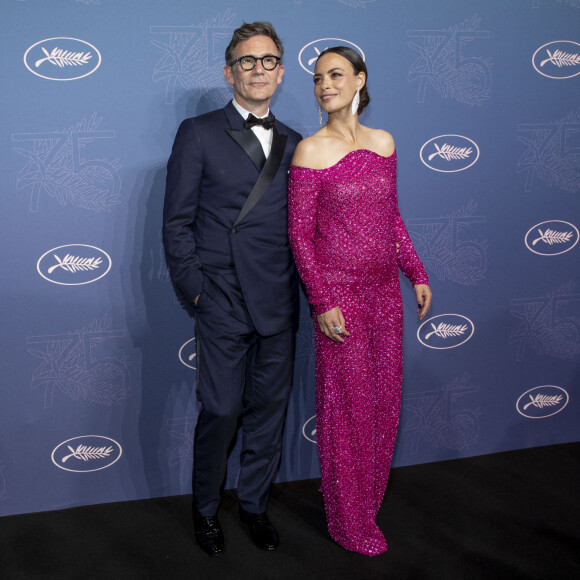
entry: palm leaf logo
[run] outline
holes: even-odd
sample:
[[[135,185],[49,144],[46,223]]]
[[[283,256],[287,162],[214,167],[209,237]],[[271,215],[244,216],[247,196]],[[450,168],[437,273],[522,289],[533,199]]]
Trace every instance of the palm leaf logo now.
[[[435,142],[434,145],[437,151],[429,156],[428,159],[430,162],[434,157],[439,156],[447,161],[464,159],[469,158],[472,152],[472,147],[453,147],[446,143],[440,148]]]
[[[52,49],[50,54],[44,47],[40,47],[46,56],[45,58],[40,59],[35,62],[35,67],[38,68],[43,62],[47,61],[56,66],[63,68],[67,66],[81,66],[87,64],[92,57],[91,51],[83,52],[76,52],[63,50],[56,47]]]
[[[536,245],[539,241],[543,241],[549,245],[559,244],[568,242],[572,239],[573,232],[560,232],[553,230],[549,228],[544,232],[538,228],[539,235],[541,236],[532,241],[532,245]]]
[[[102,257],[96,257],[86,258],[76,257],[68,254],[61,260],[56,253],[54,256],[58,263],[48,269],[48,274],[51,274],[55,269],[60,268],[72,273],[75,273],[79,271],[90,271],[96,269],[98,269],[102,262]]]
[[[454,336],[460,336],[467,331],[467,325],[455,325],[447,324],[442,322],[437,326],[431,322],[431,325],[434,330],[425,336],[425,340],[428,340],[430,336],[434,334],[439,337],[445,339]]]
[[[62,458],[62,464],[72,457],[86,462],[93,459],[97,459],[107,457],[113,452],[113,447],[92,447],[79,444],[75,450],[69,444],[67,446],[71,453]]]
[[[525,410],[532,405],[537,408],[542,408],[550,406],[554,406],[560,404],[563,398],[563,395],[555,395],[551,396],[539,394],[534,398],[530,393],[530,402],[523,406],[523,410]]]
[[[540,67],[543,67],[546,63],[550,62],[559,68],[570,66],[575,66],[580,64],[580,54],[567,53],[558,49],[552,54],[549,49],[545,49],[549,57],[540,63]]]

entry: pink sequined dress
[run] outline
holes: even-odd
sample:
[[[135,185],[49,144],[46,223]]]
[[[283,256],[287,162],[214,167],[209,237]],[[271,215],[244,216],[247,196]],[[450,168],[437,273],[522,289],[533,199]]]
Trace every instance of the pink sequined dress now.
[[[398,276],[398,267],[414,284],[428,284],[428,278],[413,246],[399,212],[396,193],[396,152],[387,158],[365,149],[352,151],[330,168],[319,170],[293,166],[290,170],[289,195],[289,233],[296,264],[315,314],[320,314],[339,306],[344,316],[346,329],[352,334],[342,344],[329,340],[320,330],[315,319],[317,443],[321,467],[323,496],[329,533],[333,539],[346,549],[372,556],[388,550],[385,539],[375,520],[385,493],[398,425],[402,387],[402,302]]]

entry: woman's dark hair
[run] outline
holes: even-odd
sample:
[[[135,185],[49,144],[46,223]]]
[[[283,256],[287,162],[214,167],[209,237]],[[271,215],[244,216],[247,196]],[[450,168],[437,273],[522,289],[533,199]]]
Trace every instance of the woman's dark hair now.
[[[270,22],[260,21],[250,23],[245,23],[234,31],[232,38],[225,52],[225,61],[227,65],[230,65],[234,59],[234,52],[237,45],[241,42],[249,39],[255,36],[267,36],[273,40],[279,53],[278,57],[282,58],[284,51],[282,43],[277,34],[274,28]]]
[[[365,85],[360,91],[360,100],[357,113],[360,115],[369,103],[370,99],[367,88],[368,78],[368,74],[366,65],[360,54],[352,48],[341,46],[327,48],[321,52],[317,60],[326,54],[330,53],[334,53],[345,58],[352,64],[355,76],[362,72],[365,74]]]

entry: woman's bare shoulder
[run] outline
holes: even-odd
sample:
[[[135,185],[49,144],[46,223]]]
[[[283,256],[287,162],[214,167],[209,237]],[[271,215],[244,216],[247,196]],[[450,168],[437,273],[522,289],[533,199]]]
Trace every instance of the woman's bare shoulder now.
[[[323,139],[316,134],[315,134],[300,141],[295,150],[291,165],[299,166],[311,169],[315,169],[320,168],[324,161],[321,154],[321,147]]]
[[[374,151],[379,154],[386,157],[391,156],[395,149],[395,144],[393,136],[388,132],[384,130],[366,128],[368,132],[367,137],[370,147]]]

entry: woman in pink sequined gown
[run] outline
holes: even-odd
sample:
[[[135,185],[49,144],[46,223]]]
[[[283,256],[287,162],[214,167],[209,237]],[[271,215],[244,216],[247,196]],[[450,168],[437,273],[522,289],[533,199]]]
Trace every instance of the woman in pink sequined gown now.
[[[314,78],[316,98],[322,110],[328,112],[328,123],[319,131],[298,145],[290,172],[289,207],[289,233],[296,264],[315,314],[317,438],[322,477],[322,490],[329,533],[333,539],[346,549],[372,556],[385,552],[388,546],[375,520],[385,493],[398,424],[402,382],[402,303],[398,275],[398,267],[412,281],[417,297],[419,319],[423,318],[430,306],[431,296],[426,273],[414,249],[398,210],[396,191],[396,154],[393,139],[387,132],[363,127],[357,118],[369,101],[366,85],[367,70],[358,53],[344,46],[326,49],[317,60]]]

